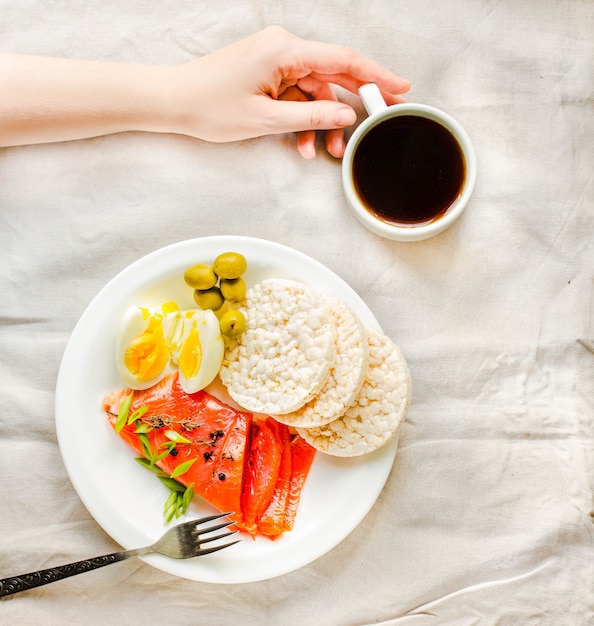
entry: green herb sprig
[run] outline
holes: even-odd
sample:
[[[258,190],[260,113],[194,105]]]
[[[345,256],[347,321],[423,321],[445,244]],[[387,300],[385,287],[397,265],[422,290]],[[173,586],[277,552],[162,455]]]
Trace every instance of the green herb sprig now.
[[[160,445],[166,449],[157,454],[152,449],[147,434],[153,430],[153,426],[146,422],[140,421],[149,409],[145,404],[131,413],[130,412],[133,393],[129,393],[121,403],[115,423],[115,432],[119,433],[126,425],[136,424],[135,432],[139,439],[144,456],[134,459],[141,465],[157,475],[159,479],[171,492],[164,505],[163,512],[166,525],[174,518],[178,518],[186,513],[194,495],[194,483],[186,486],[174,479],[188,471],[197,459],[192,459],[177,466],[170,476],[156,464],[168,455],[177,444],[191,444],[192,442],[175,431],[171,430],[166,431],[165,436],[170,440]]]

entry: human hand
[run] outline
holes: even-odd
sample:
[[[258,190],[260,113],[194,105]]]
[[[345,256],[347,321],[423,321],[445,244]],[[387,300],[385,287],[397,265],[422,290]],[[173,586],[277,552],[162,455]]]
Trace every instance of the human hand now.
[[[303,40],[278,27],[269,27],[255,35],[193,61],[167,69],[166,89],[170,119],[174,131],[214,142],[234,141],[270,134],[298,132],[298,150],[306,158],[315,157],[315,131],[326,130],[326,146],[329,153],[338,158],[344,154],[344,129],[356,122],[356,114],[350,106],[337,100],[332,83],[355,93],[362,84],[373,82],[377,84],[388,104],[402,102],[401,94],[408,90],[409,83],[351,49],[331,44]]]
[[[142,131],[183,134],[214,142],[225,142],[278,133],[298,132],[298,150],[306,159],[315,156],[315,131],[326,130],[326,145],[330,154],[340,158],[344,151],[344,129],[355,122],[357,116],[350,106],[337,100],[332,85],[338,85],[354,93],[363,83],[376,82],[388,104],[399,102],[409,86],[407,82],[351,49],[331,44],[303,40],[278,27],[270,27],[246,39],[192,61],[171,67],[101,62],[0,53],[0,76],[4,89],[0,104],[0,145],[4,146],[78,139],[126,131]]]

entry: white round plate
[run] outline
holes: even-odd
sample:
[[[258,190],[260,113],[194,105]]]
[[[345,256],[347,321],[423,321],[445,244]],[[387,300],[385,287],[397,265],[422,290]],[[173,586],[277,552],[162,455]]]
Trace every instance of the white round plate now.
[[[248,286],[270,277],[292,278],[313,286],[348,303],[365,324],[379,328],[377,321],[363,301],[344,281],[323,265],[298,251],[266,240],[229,236],[217,236],[184,241],[158,250],[138,260],[115,277],[97,294],[77,323],[64,353],[58,377],[56,395],[56,426],[59,445],[68,474],[79,496],[93,517],[116,542],[128,549],[152,543],[164,533],[163,504],[169,492],[154,475],[134,461],[135,453],[113,432],[102,409],[102,400],[106,392],[123,387],[116,370],[114,350],[117,328],[124,310],[131,305],[158,305],[174,299],[183,307],[194,307],[191,291],[183,282],[185,268],[197,263],[211,263],[219,253],[231,250],[242,253],[249,262],[245,278]],[[245,535],[241,542],[230,548],[208,556],[186,560],[176,560],[157,555],[143,557],[147,563],[172,574],[194,580],[213,583],[242,583],[267,579],[290,572],[322,556],[347,536],[362,520],[376,501],[390,473],[398,443],[394,440],[376,452],[356,458],[344,459],[317,453],[303,491],[294,529],[274,541],[259,537],[255,541]],[[216,512],[211,506],[196,498],[189,512],[177,522]]]

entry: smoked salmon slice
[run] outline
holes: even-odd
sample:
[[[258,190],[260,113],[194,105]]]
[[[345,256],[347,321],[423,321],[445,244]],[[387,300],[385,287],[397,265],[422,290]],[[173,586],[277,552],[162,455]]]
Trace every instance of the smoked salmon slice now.
[[[283,521],[283,531],[292,531],[303,487],[315,456],[316,450],[300,436],[296,435],[291,442],[291,474],[289,490]]]
[[[132,392],[131,412],[143,406],[148,407],[142,418],[134,423],[123,427],[119,435],[141,455],[147,455],[137,431],[139,421],[145,426],[146,438],[155,457],[171,449],[156,465],[170,475],[183,464],[190,464],[186,471],[174,478],[185,486],[194,485],[194,492],[223,512],[234,512],[233,521],[242,522],[241,495],[248,436],[253,419],[251,414],[235,410],[203,391],[187,395],[181,387],[176,374],[166,378],[149,390]],[[115,396],[106,398],[104,405],[110,421],[114,426],[120,404],[130,391],[124,390]],[[172,447],[172,431],[179,436],[181,442]]]
[[[276,436],[276,430],[269,419],[252,424],[252,435],[250,449],[247,460],[242,497],[243,529],[253,535],[257,534],[257,521],[264,512],[273,495],[278,478],[282,453],[281,443]]]
[[[273,420],[271,421],[276,431],[278,440],[281,445],[281,456],[277,481],[271,498],[268,505],[258,520],[257,525],[257,529],[259,533],[272,538],[279,536],[284,530],[284,516],[289,495],[292,463],[290,431],[288,427]]]
[[[118,434],[143,458],[152,458],[157,467],[186,487],[193,485],[194,492],[222,512],[235,512],[231,517],[239,529],[247,532],[254,537],[259,534],[273,539],[292,528],[303,487],[316,452],[307,442],[284,425],[269,417],[254,418],[252,414],[229,406],[205,391],[189,394],[182,390],[177,374],[172,374],[147,390],[135,391],[124,389],[106,396],[102,405],[111,424],[115,428],[120,407],[130,395],[129,415],[137,411],[144,411],[133,423],[123,425]]]

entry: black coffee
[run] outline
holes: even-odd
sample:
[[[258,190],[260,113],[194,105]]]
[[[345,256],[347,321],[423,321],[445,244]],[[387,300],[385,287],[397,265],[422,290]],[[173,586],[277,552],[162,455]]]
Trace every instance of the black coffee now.
[[[459,196],[462,190],[465,176],[465,163],[462,151],[457,141],[447,129],[435,121],[414,115],[402,115],[382,122],[370,130],[357,146],[353,160],[352,173],[356,191],[366,208],[382,220],[410,225],[417,225],[433,221],[442,216]]]

